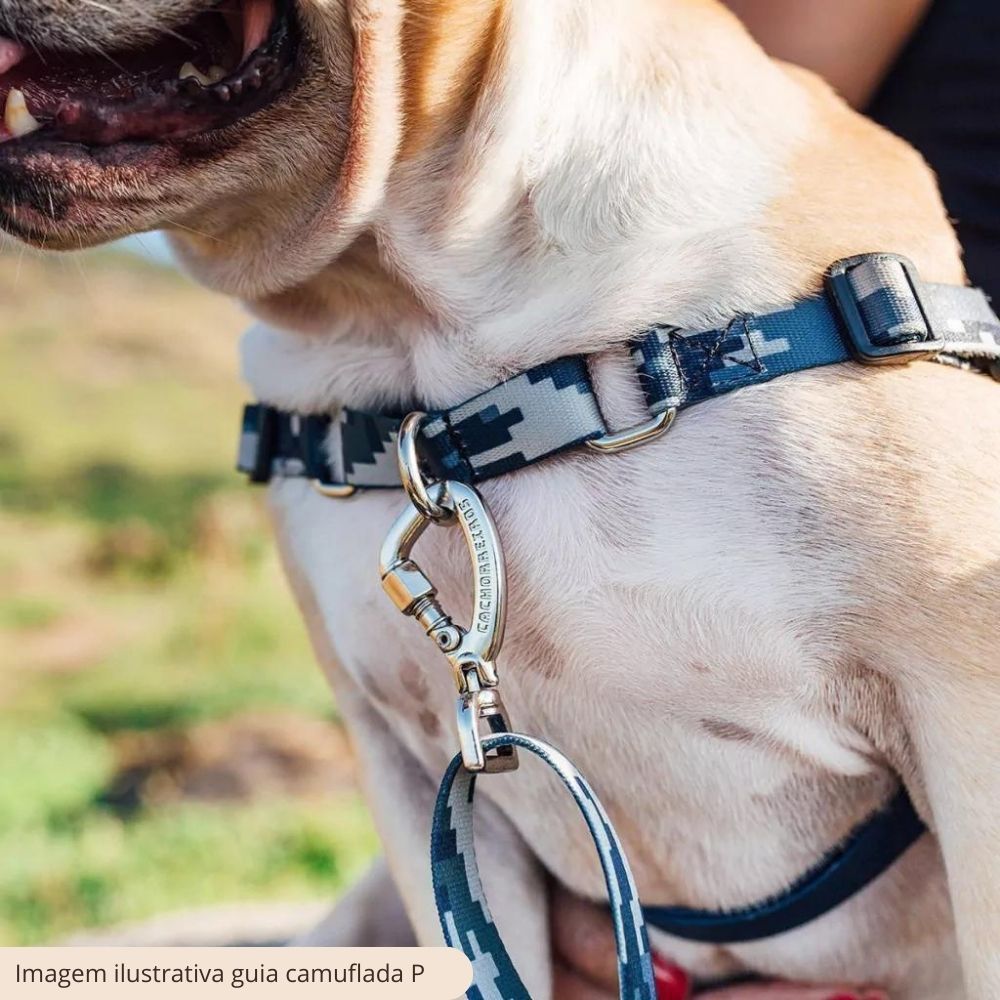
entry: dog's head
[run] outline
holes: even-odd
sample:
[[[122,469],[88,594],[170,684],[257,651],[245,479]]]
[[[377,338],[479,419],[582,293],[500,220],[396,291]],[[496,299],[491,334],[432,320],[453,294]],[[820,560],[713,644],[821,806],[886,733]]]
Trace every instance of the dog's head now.
[[[0,228],[38,247],[72,250],[157,227],[169,230],[185,263],[204,282],[257,303],[288,295],[304,310],[308,283],[319,310],[330,286],[346,274],[349,294],[373,275],[384,293],[387,270],[449,316],[498,307],[482,293],[503,287],[504,303],[522,298],[508,289],[505,262],[533,241],[536,252],[573,245],[588,253],[669,214],[681,227],[726,225],[732,214],[719,173],[703,184],[705,165],[734,163],[732,135],[744,131],[750,149],[768,124],[750,102],[722,101],[700,81],[720,66],[743,92],[743,78],[764,79],[764,59],[715,0],[640,0],[579,4],[498,0],[0,0]],[[677,35],[696,63],[685,84],[671,54],[646,41]],[[480,241],[461,260],[468,270],[442,290],[456,270],[456,255],[441,254],[442,247],[470,248],[470,233]],[[750,190],[745,162],[732,174],[734,198]],[[373,224],[380,226],[379,257],[362,236]],[[661,145],[686,149],[665,162]],[[487,281],[486,262],[503,275]],[[430,274],[415,277],[415,261]]]
[[[0,0],[0,227],[21,240],[47,249],[77,249],[160,226],[176,234],[180,251],[205,280],[233,293],[253,296],[289,286],[309,276],[358,235],[398,145],[399,114],[379,112],[379,94],[392,89],[402,4],[380,0],[61,0]]]

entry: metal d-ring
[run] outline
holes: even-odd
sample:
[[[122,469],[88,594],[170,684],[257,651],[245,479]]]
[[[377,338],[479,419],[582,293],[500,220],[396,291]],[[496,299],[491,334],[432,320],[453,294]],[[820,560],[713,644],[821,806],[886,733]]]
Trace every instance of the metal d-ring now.
[[[416,410],[403,419],[398,432],[397,449],[397,459],[400,477],[402,484],[414,506],[425,517],[435,522],[442,523],[451,519],[455,512],[431,499],[421,468],[417,445],[421,425],[427,414]]]
[[[336,499],[345,499],[354,496],[358,491],[358,487],[352,484],[326,484],[317,479],[312,479],[309,483],[315,491],[324,497]]]
[[[670,407],[651,420],[630,429],[615,433],[610,433],[586,442],[587,448],[604,453],[615,453],[625,451],[650,441],[660,436],[670,429],[677,415],[678,407]]]

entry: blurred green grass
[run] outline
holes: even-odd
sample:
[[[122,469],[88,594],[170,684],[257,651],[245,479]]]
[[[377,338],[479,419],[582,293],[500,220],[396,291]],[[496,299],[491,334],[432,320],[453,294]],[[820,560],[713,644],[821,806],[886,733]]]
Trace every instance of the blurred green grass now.
[[[246,320],[231,303],[197,289],[170,270],[113,252],[61,259],[21,255],[0,252],[0,944],[36,944],[76,931],[200,905],[247,900],[331,897],[363,867],[376,849],[374,836],[357,794],[346,780],[319,794],[193,800],[181,794],[143,800],[128,812],[109,805],[107,792],[122,769],[122,741],[133,733],[182,735],[214,722],[264,712],[337,724],[335,711],[280,573],[259,497],[230,472],[243,393],[236,374],[236,338]]]

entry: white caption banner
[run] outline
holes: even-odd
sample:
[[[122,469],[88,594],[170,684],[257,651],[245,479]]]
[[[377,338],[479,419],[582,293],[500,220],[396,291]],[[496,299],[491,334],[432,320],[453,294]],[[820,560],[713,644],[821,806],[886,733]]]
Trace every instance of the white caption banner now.
[[[200,998],[245,997],[254,1000],[289,1000],[321,997],[342,1000],[458,1000],[473,982],[471,963],[462,952],[445,948],[346,949],[328,948],[63,948],[0,948],[0,995],[18,1000],[104,1000],[108,998]]]

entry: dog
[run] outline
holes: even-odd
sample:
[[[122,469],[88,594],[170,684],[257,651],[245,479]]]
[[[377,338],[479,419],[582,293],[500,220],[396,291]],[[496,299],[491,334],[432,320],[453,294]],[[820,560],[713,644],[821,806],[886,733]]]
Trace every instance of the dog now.
[[[630,427],[645,417],[623,345],[654,321],[700,330],[816,292],[831,261],[876,249],[908,255],[925,281],[963,282],[961,256],[930,171],[912,149],[851,111],[811,74],[769,60],[716,0],[235,0],[218,8],[208,0],[0,0],[0,226],[39,248],[74,250],[147,229],[166,228],[182,263],[204,284],[245,301],[258,320],[243,342],[245,376],[259,400],[293,411],[450,405],[533,365],[570,353],[588,353],[609,427]],[[513,725],[562,747],[597,788],[625,843],[644,903],[735,908],[782,891],[884,802],[900,777],[932,831],[865,891],[823,918],[782,936],[731,947],[695,945],[653,934],[653,946],[707,983],[745,972],[808,983],[873,984],[897,1000],[995,1000],[1000,994],[1000,655],[1000,412],[994,384],[939,365],[915,364],[872,373],[847,364],[795,375],[694,408],[658,441],[619,456],[576,452],[484,485],[507,551],[511,597],[502,686]],[[456,749],[451,671],[381,594],[375,554],[405,500],[398,490],[330,500],[301,480],[277,481],[268,496],[289,576],[356,749],[394,886],[420,944],[441,942],[425,854],[436,783]],[[494,911],[532,997],[605,995],[582,985],[593,937],[576,944],[559,914],[603,897],[602,874],[574,807],[536,767],[482,780],[477,842]],[[467,586],[459,537],[433,530],[420,554],[448,607],[460,608]],[[388,890],[378,875],[353,898],[358,913]]]

